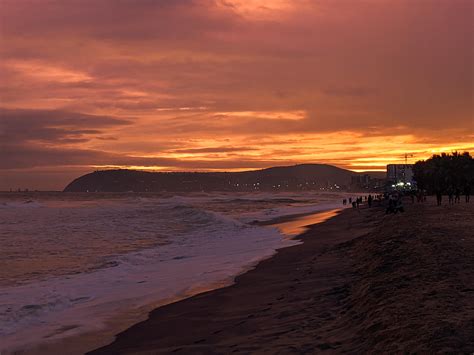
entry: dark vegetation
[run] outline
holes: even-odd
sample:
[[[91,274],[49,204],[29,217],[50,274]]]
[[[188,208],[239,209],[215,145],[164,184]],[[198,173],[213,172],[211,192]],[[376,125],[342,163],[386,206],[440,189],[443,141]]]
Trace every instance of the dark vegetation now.
[[[461,153],[455,152],[451,154],[442,153],[441,155],[434,155],[425,161],[419,161],[413,166],[414,178],[417,183],[418,189],[425,190],[430,194],[444,194],[463,193],[469,196],[474,185],[474,160],[468,152]]]

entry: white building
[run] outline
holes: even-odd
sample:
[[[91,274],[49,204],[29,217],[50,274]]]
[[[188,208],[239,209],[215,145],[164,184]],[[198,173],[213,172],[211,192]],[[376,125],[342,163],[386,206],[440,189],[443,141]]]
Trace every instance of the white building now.
[[[412,184],[414,183],[413,178],[413,164],[388,164],[387,167],[387,180],[393,184],[404,183],[404,184],[408,183]]]

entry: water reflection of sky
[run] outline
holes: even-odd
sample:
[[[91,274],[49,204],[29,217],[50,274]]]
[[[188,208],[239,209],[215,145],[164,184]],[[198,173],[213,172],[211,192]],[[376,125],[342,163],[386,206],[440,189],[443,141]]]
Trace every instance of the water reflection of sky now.
[[[278,228],[281,233],[287,236],[292,237],[299,234],[304,233],[309,227],[311,225],[323,222],[333,217],[339,213],[340,209],[335,209],[327,211],[321,212],[300,217],[293,220],[276,224],[274,226]]]

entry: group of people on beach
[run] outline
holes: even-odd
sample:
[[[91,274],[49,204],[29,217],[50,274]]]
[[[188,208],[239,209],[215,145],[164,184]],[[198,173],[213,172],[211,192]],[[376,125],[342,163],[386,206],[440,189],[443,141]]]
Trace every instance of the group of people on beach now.
[[[448,204],[452,205],[456,203],[460,203],[461,199],[461,189],[450,186],[447,190],[448,200]],[[470,193],[471,193],[469,185],[466,185],[464,190],[465,202],[468,203],[470,202]],[[442,194],[439,192],[437,192],[437,199],[438,205],[441,205],[442,198]]]
[[[395,214],[399,212],[404,212],[404,209],[402,199],[402,194],[400,193],[393,193],[388,196],[388,204],[386,210],[386,214],[390,214],[391,213]],[[414,201],[412,197],[412,199],[412,204]]]
[[[358,209],[361,204],[365,202],[369,208],[373,206],[375,201],[379,206],[382,201],[388,201],[387,203],[386,214],[393,213],[404,212],[403,202],[402,198],[403,194],[397,191],[390,193],[378,194],[353,197],[345,198],[342,201],[343,205],[351,204],[354,209]],[[419,194],[421,195],[417,196],[419,202],[427,199],[423,194]],[[411,194],[413,204],[414,202],[415,195]]]
[[[374,202],[377,202],[380,206],[380,203],[384,200],[388,201],[386,212],[387,214],[392,213],[404,212],[402,200],[402,194],[397,192],[381,194],[371,194],[364,196],[359,196],[354,198],[350,196],[347,200],[345,197],[342,201],[343,205],[351,204],[354,209],[358,209],[363,202],[367,203],[369,208],[373,206]]]
[[[437,205],[441,207],[442,203],[443,195],[448,195],[448,204],[453,205],[461,202],[461,196],[463,191],[465,199],[465,203],[470,203],[471,186],[467,183],[462,192],[461,188],[450,186],[444,190],[440,188],[436,189],[434,192],[436,196]]]
[[[416,202],[421,203],[426,202],[427,197],[426,192],[422,190],[417,191],[393,191],[389,193],[379,194],[361,196],[345,198],[341,201],[344,206],[351,205],[354,209],[358,209],[361,204],[365,202],[371,208],[376,201],[379,205],[383,201],[387,201],[386,214],[393,213],[404,212],[403,201],[404,196],[410,197],[412,203]],[[461,202],[461,189],[447,189],[448,203],[451,205]],[[437,205],[441,205],[443,193],[438,191],[434,194],[436,195]],[[464,190],[465,202],[470,203],[470,188]]]
[[[342,202],[344,206],[348,205],[352,205],[353,208],[356,209],[364,202],[366,202],[370,208],[371,207],[375,201],[379,202],[383,200],[383,195],[378,194],[374,195],[370,194],[369,195],[353,197],[345,198],[342,201]]]

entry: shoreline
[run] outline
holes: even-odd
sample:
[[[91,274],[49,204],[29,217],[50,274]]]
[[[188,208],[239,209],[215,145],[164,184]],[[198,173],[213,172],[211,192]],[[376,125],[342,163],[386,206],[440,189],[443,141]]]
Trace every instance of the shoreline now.
[[[192,302],[196,299],[206,298],[208,297],[212,298],[221,291],[225,292],[239,286],[242,282],[242,280],[255,273],[260,273],[261,267],[267,263],[273,264],[275,258],[291,249],[299,247],[303,247],[306,242],[305,235],[318,226],[323,226],[329,223],[332,230],[336,225],[336,234],[338,231],[337,222],[333,222],[339,217],[348,212],[352,214],[351,210],[346,211],[339,209],[337,210],[321,211],[309,213],[304,213],[280,217],[267,221],[261,222],[261,225],[274,226],[281,224],[289,223],[312,216],[325,215],[329,212],[330,216],[323,221],[317,221],[316,224],[309,225],[305,223],[300,226],[306,226],[307,231],[292,237],[295,240],[302,240],[303,243],[288,247],[278,249],[274,255],[268,258],[262,260],[255,266],[243,272],[235,277],[233,283],[229,285],[202,293],[193,296],[155,309],[150,313],[148,319],[134,325],[116,336],[116,340],[110,344],[90,352],[87,354],[104,353],[116,353],[117,349],[106,350],[111,346],[113,346],[121,336],[136,327],[149,321],[153,314],[162,310],[166,312],[169,307],[173,308],[178,307],[182,304],[188,302]],[[170,349],[163,351],[167,353]],[[364,232],[359,230],[359,233]],[[157,352],[157,349],[152,350]]]
[[[72,334],[66,337],[34,345],[18,350],[13,351],[13,353],[30,354],[45,354],[54,353],[61,350],[65,347],[71,348],[71,354],[81,354],[94,349],[105,345],[114,341],[116,333],[127,329],[137,323],[146,320],[150,312],[158,308],[171,304],[183,301],[200,294],[231,286],[234,284],[236,279],[242,275],[254,269],[263,261],[273,257],[280,250],[291,247],[291,244],[275,250],[271,255],[262,257],[262,258],[244,267],[240,272],[225,280],[220,280],[208,285],[204,288],[191,288],[187,290],[182,294],[170,299],[162,300],[146,304],[136,308],[125,309],[121,312],[115,314],[104,323],[105,325],[94,331],[83,332],[76,334]],[[325,210],[294,214],[277,217],[271,220],[261,222],[261,226],[274,227],[279,229],[285,240],[293,240],[297,241],[296,234],[290,235],[286,234],[278,228],[279,224],[293,223],[296,225],[300,224],[300,228],[306,228],[308,216],[314,218],[315,223],[319,223],[323,222],[334,215],[339,213],[340,209],[334,210]],[[297,222],[302,219],[302,223]]]
[[[250,223],[251,225],[266,226],[272,226],[292,221],[295,221],[307,216],[316,215],[324,213],[331,211],[342,211],[345,209],[341,207],[342,208],[332,208],[307,212],[279,216],[268,220],[256,221]]]
[[[93,351],[88,354],[149,353],[187,353],[316,352],[328,350],[332,352],[470,352],[474,351],[474,267],[473,204],[437,207],[431,203],[408,205],[404,214],[386,215],[382,207],[364,208],[358,214],[353,210],[347,210],[323,223],[312,226],[308,231],[298,237],[305,243],[278,250],[274,256],[258,263],[257,267],[237,277],[233,285],[203,293],[156,309],[150,313],[148,319],[131,327],[118,335],[113,343]]]

